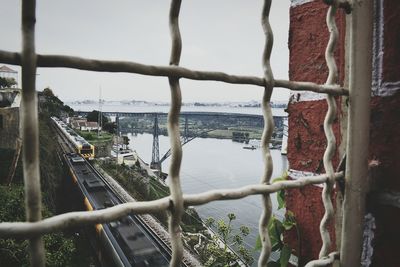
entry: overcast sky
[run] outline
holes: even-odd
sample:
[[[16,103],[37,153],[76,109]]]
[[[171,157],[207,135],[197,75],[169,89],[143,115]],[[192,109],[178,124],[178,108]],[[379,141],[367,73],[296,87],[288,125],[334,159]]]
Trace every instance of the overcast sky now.
[[[79,56],[88,58],[133,61],[146,64],[167,65],[169,61],[170,43],[168,24],[169,0],[122,0],[118,1],[92,0],[37,0],[36,51],[42,54],[58,54]],[[263,0],[183,0],[180,15],[180,26],[183,44],[180,66],[201,70],[223,71],[230,74],[262,76],[261,57],[265,40],[260,21]],[[109,73],[99,73],[61,68],[38,68],[37,91],[49,86],[63,101],[91,99],[98,99],[100,86],[104,100],[130,100],[169,101],[170,97],[167,78],[150,77],[133,74]],[[261,100],[263,88],[255,86],[234,85],[217,82],[194,81],[181,79],[183,102],[202,101],[236,101]],[[274,46],[271,61],[275,79],[288,79],[288,28],[290,0],[273,1],[270,20],[274,33]],[[20,1],[10,0],[1,0],[0,21],[0,50],[21,51],[20,12]],[[273,100],[286,100],[289,94],[286,89],[274,89]]]

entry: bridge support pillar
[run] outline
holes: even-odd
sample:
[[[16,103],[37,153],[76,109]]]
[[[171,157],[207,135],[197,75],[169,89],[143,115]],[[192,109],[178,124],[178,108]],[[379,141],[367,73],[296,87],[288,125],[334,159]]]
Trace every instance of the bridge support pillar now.
[[[151,161],[150,166],[151,169],[159,171],[160,174],[161,172],[161,163],[157,162],[152,162]]]
[[[152,156],[152,158],[150,166],[152,169],[156,169],[160,171],[161,172],[160,154],[159,151],[159,136],[158,117],[156,113],[154,118],[153,137]]]

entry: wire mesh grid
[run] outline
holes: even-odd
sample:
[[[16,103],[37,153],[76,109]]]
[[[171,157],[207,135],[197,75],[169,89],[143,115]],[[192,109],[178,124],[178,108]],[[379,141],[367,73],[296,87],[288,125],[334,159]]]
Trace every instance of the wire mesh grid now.
[[[330,252],[331,242],[327,226],[334,215],[333,205],[330,197],[335,181],[344,177],[343,173],[334,171],[332,161],[335,151],[336,143],[332,127],[336,112],[335,96],[348,95],[348,90],[336,84],[338,73],[334,57],[334,53],[338,36],[338,32],[335,21],[335,14],[338,8],[342,6],[343,0],[324,1],[330,5],[326,18],[330,36],[325,55],[329,73],[326,83],[322,85],[309,82],[302,82],[274,79],[270,59],[273,43],[273,34],[269,21],[269,17],[272,0],[264,0],[261,21],[265,36],[265,44],[262,59],[264,77],[230,75],[223,72],[199,71],[179,67],[182,44],[179,28],[179,16],[181,0],[171,0],[169,21],[172,44],[169,66],[159,66],[147,65],[134,62],[97,60],[59,55],[40,55],[35,53],[35,10],[36,4],[34,0],[23,0],[22,5],[22,26],[23,48],[21,53],[0,51],[0,62],[22,66],[22,103],[21,108],[24,170],[27,222],[0,222],[0,238],[19,237],[30,239],[31,266],[45,266],[45,252],[41,236],[45,234],[72,227],[113,221],[129,214],[144,214],[162,211],[169,211],[169,231],[171,239],[172,255],[170,266],[179,266],[182,261],[183,249],[180,224],[185,207],[205,204],[213,201],[238,199],[257,194],[262,195],[263,209],[259,222],[259,231],[262,243],[262,249],[258,262],[258,266],[266,266],[271,252],[271,245],[267,226],[271,216],[272,209],[269,194],[283,189],[298,188],[313,184],[324,184],[322,195],[325,212],[320,225],[320,232],[323,243],[318,260],[311,261],[305,266],[327,266],[340,257],[338,252]],[[118,72],[133,73],[152,76],[168,76],[171,93],[171,105],[168,117],[168,133],[170,138],[172,158],[169,171],[171,196],[152,201],[124,203],[107,209],[88,212],[72,212],[55,216],[41,220],[41,193],[40,186],[37,99],[35,88],[36,67],[61,67],[102,72]],[[235,84],[248,84],[264,87],[262,106],[264,121],[264,128],[262,138],[262,146],[265,165],[260,183],[229,190],[213,190],[197,194],[183,194],[180,183],[180,170],[182,155],[179,127],[179,119],[181,104],[181,93],[179,81],[182,78],[197,80],[209,80]],[[327,144],[323,159],[326,174],[270,184],[273,166],[269,145],[274,126],[270,103],[272,91],[276,87],[300,91],[309,91],[327,94],[328,109],[324,123],[324,128]]]

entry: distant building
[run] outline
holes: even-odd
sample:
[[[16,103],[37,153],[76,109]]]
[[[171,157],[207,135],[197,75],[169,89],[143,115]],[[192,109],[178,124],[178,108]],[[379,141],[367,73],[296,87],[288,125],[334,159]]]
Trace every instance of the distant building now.
[[[70,118],[70,120],[71,128],[82,131],[97,131],[99,127],[97,122],[88,122],[86,118],[82,118],[76,117],[78,118]],[[101,130],[101,126],[100,129],[98,130]]]
[[[18,89],[4,89],[0,91],[0,148],[15,149],[16,141],[19,136],[19,110],[21,99],[21,91]]]
[[[0,77],[5,78],[11,78],[15,80],[17,84],[12,87],[17,88],[18,86],[18,72],[4,65],[0,67]]]

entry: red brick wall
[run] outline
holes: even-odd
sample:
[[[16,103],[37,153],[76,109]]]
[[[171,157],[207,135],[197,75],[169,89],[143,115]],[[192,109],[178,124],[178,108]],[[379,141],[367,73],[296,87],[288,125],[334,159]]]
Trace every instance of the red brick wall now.
[[[289,45],[290,53],[289,74],[290,80],[315,82],[321,84],[325,83],[328,73],[328,69],[325,62],[325,51],[329,38],[329,33],[325,21],[328,7],[321,1],[316,1],[292,7],[290,13],[290,24]],[[288,109],[289,121],[288,158],[290,169],[315,173],[325,173],[322,160],[326,145],[326,140],[323,127],[323,123],[327,109],[326,101],[323,96],[298,94],[293,94]],[[304,188],[288,190],[286,194],[287,207],[295,214],[300,234],[301,249],[300,256],[302,265],[311,260],[318,258],[322,243],[319,231],[319,225],[324,213],[321,197],[322,187],[309,186]],[[340,83],[342,83],[344,76],[344,56],[345,18],[343,12],[339,10],[336,20],[340,35],[335,55],[338,67]],[[334,124],[334,131],[338,147],[341,141],[340,120],[338,118]],[[292,231],[287,238],[292,248],[298,248],[297,232]],[[335,244],[335,236],[331,225],[331,239]],[[334,166],[338,164],[339,156],[335,155]],[[340,107],[340,100],[338,99],[338,107]]]
[[[400,192],[400,6],[397,0],[376,0],[378,10],[375,17],[375,28],[379,30],[375,36],[374,68],[375,78],[371,102],[370,161],[371,176],[373,181],[371,196],[380,194],[386,190]],[[290,58],[289,75],[291,80],[324,83],[328,73],[325,61],[324,54],[329,35],[325,21],[327,7],[322,1],[316,0],[291,7],[290,16],[290,31],[289,40]],[[288,106],[289,120],[288,159],[290,169],[315,173],[324,173],[322,158],[326,145],[323,123],[327,107],[326,101],[314,94],[294,93]],[[293,189],[286,192],[287,209],[294,211],[300,232],[301,252],[300,250],[301,266],[308,261],[317,258],[322,244],[319,232],[319,225],[324,212],[321,197],[321,187],[309,186],[301,189]],[[383,205],[370,196],[367,209],[375,219],[376,227],[372,244],[373,250],[372,266],[379,267],[383,266],[394,267],[400,266],[400,258],[395,256],[395,252],[400,250],[398,239],[400,235],[400,209],[387,205]],[[338,45],[335,55],[339,71],[339,83],[343,85],[345,56],[344,46],[345,36],[345,13],[339,10],[336,19],[340,34]],[[334,126],[335,136],[339,147],[345,133],[345,114],[340,111],[342,98],[337,99],[339,111]],[[286,237],[292,248],[298,248],[297,234],[293,231]],[[331,238],[335,242],[334,228],[331,224]],[[335,168],[341,156],[337,153],[334,162]]]

